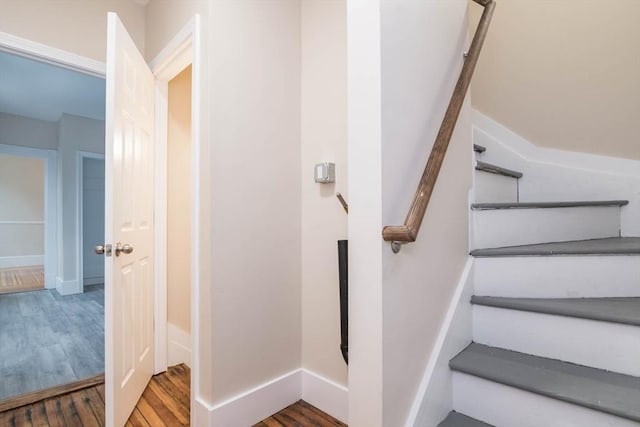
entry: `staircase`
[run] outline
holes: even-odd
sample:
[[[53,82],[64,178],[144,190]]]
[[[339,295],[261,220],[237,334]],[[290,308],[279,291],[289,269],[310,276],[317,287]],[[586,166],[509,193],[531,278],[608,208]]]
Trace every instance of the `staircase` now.
[[[449,365],[453,373],[453,412],[438,425],[444,427],[498,426],[503,427],[623,427],[640,426],[640,298],[634,297],[640,294],[640,238],[620,238],[620,213],[628,203],[624,200],[548,202],[520,201],[518,188],[522,173],[481,161],[485,148],[475,145],[478,158],[476,169],[476,202],[471,206],[475,249],[471,253],[474,258],[474,295],[472,299],[473,342],[451,360]]]

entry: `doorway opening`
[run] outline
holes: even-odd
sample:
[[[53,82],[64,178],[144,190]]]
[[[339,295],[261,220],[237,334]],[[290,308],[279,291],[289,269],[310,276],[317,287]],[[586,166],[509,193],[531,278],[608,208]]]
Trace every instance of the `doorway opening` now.
[[[45,288],[45,259],[46,255],[45,238],[45,229],[47,225],[46,192],[47,178],[46,171],[46,151],[24,149],[14,146],[1,145],[0,150],[0,221],[0,242],[12,243],[0,245],[0,294],[39,290]]]
[[[0,293],[0,404],[2,410],[82,384],[100,382],[104,369],[104,295],[102,287],[90,293],[82,293],[82,277],[77,274],[82,254],[77,242],[82,239],[81,217],[76,208],[83,198],[78,190],[83,179],[76,168],[77,156],[83,152],[96,156],[104,152],[104,78],[44,59],[46,55],[23,51],[10,45],[14,37],[0,41],[0,67],[3,71],[0,87],[3,96],[0,105],[0,197],[0,242],[5,243],[0,251],[1,261],[14,269],[12,278],[19,286]],[[98,270],[104,261],[97,256]]]
[[[167,139],[167,259],[166,267],[167,287],[167,358],[168,366],[184,364],[191,368],[191,289],[192,243],[191,239],[192,221],[192,172],[191,113],[192,67],[189,65],[168,82]]]
[[[79,279],[81,291],[93,290],[100,286],[104,286],[104,258],[95,254],[95,246],[103,244],[105,233],[105,164],[104,155],[79,151],[77,164],[78,168],[78,233],[78,252],[79,256],[78,265],[79,270],[77,275]]]

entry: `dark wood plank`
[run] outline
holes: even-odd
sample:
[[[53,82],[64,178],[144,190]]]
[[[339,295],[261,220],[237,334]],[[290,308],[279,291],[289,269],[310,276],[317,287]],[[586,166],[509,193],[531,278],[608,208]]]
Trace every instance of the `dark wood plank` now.
[[[53,397],[69,393],[78,390],[104,383],[104,375],[102,374],[96,376],[66,384],[49,388],[31,393],[29,393],[0,401],[0,412],[8,411],[8,410],[24,406]]]
[[[38,427],[46,427],[50,425],[47,417],[46,408],[43,401],[33,403],[32,408],[32,422],[33,426]]]
[[[254,427],[346,427],[347,425],[325,413],[307,402],[300,400],[268,418],[255,425]]]
[[[166,374],[167,379],[174,383],[175,385],[187,395],[190,395],[190,372],[187,367],[187,369],[179,369],[183,366],[179,365],[174,367],[169,368]]]
[[[151,389],[147,388],[144,392],[142,396],[146,401],[158,414],[167,424],[171,426],[178,425],[182,425],[179,419],[173,413]]]
[[[97,420],[103,423],[100,425],[104,425],[105,415],[105,407],[104,402],[98,392],[96,387],[85,389],[86,397],[93,411],[94,415]]]
[[[72,400],[70,395],[62,395],[56,399],[58,404],[60,405],[62,414],[64,419],[64,426],[69,427],[73,426],[82,427],[82,423],[79,417],[78,413]]]
[[[24,427],[28,426],[45,427],[101,427],[105,426],[104,383],[99,383],[88,387],[49,397],[48,398],[0,412],[0,427]],[[168,372],[153,377],[143,394],[126,425],[132,427],[188,426],[190,421],[190,370],[184,365],[170,368]],[[267,427],[282,427],[277,424],[265,423]]]
[[[173,397],[173,396],[166,392],[165,389],[152,379],[148,386],[148,389],[154,392],[162,402],[162,404],[168,408],[176,417],[180,422],[184,424],[188,424],[190,416],[189,411],[185,410],[183,406],[177,401]]]
[[[128,421],[134,427],[152,427],[145,419],[137,408],[134,408],[134,409]]]
[[[99,420],[97,420],[93,410],[84,391],[81,390],[71,393],[70,396],[82,425],[86,427],[97,427],[105,424]]]
[[[47,419],[50,426],[55,427],[64,427],[64,418],[62,414],[62,409],[58,402],[54,399],[49,399],[44,401],[46,412]]]
[[[168,379],[168,376],[163,374],[153,377],[152,381],[160,385],[165,391],[169,395],[184,408],[189,408],[190,403],[190,399],[189,390],[176,386],[173,382]]]
[[[144,396],[137,402],[136,408],[150,425],[155,427],[172,426],[176,426],[181,425],[178,423],[169,424],[166,418],[163,419],[156,410],[156,408],[151,406]]]

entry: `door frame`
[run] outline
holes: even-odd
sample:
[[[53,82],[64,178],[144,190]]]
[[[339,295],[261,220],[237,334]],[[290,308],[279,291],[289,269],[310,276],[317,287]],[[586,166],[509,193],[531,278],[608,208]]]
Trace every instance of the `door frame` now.
[[[105,155],[97,153],[78,150],[76,153],[76,173],[77,181],[76,192],[77,208],[76,213],[77,217],[76,226],[77,224],[76,237],[76,252],[78,255],[77,275],[78,281],[78,290],[80,293],[84,292],[84,264],[83,266],[84,256],[83,252],[84,246],[83,222],[84,186],[84,159],[90,159],[105,160]],[[97,244],[104,244],[104,242],[94,242]],[[104,282],[104,273],[103,280]]]
[[[202,129],[201,116],[202,112],[200,94],[203,88],[202,71],[202,28],[200,15],[196,14],[149,64],[157,80],[169,82],[168,76],[184,69],[190,62],[192,66],[192,179],[192,259],[191,330],[192,352],[191,381],[191,420],[193,426],[197,417],[195,404],[199,395],[199,383],[201,342],[201,312],[199,302],[200,295],[207,294],[207,288],[201,289],[201,282],[207,277],[206,266],[200,264],[202,248],[208,241],[208,235],[201,236],[202,227],[208,230],[206,214],[207,207],[202,201],[200,195],[208,186],[206,181],[207,171],[202,165],[208,165],[208,150],[202,139],[205,134]],[[106,78],[106,63],[0,31],[0,50],[101,78]],[[166,274],[156,277],[154,289],[154,307],[155,311],[154,348],[155,358],[154,369],[160,372],[163,365],[166,370],[166,345],[158,345],[167,342],[166,333]],[[160,148],[155,152],[162,152],[165,158],[160,158],[156,155],[154,166],[157,172],[166,163],[166,126],[165,131],[157,134],[160,144],[164,135],[164,149]],[[166,222],[166,183],[158,190],[163,190],[165,203],[162,207],[155,200],[156,230],[162,217]],[[157,98],[156,113],[167,110],[166,96]],[[161,248],[166,258],[166,228],[161,236],[157,236],[154,250],[158,248],[157,243],[164,235],[165,247]],[[162,182],[156,171],[156,186]],[[164,348],[164,358],[158,359],[158,355]],[[163,121],[160,114],[161,120],[156,121],[156,126],[160,126]],[[166,182],[166,165],[162,173]],[[163,120],[166,125],[166,114]],[[180,63],[186,65],[180,68]],[[157,261],[155,268],[157,275]]]
[[[167,163],[168,89],[169,81],[191,64],[192,67],[191,106],[191,167],[190,174],[191,194],[191,230],[190,234],[191,256],[191,317],[190,321],[191,325],[191,414],[192,426],[195,422],[195,402],[198,395],[198,377],[200,370],[200,314],[199,303],[201,295],[200,283],[201,279],[201,216],[202,209],[201,190],[203,177],[201,173],[201,159],[206,150],[202,141],[201,116],[202,71],[201,44],[201,15],[195,14],[150,63],[150,67],[156,78],[156,134],[155,205],[155,266],[154,273],[156,282],[155,293],[155,359],[154,372],[158,373],[166,370],[168,365],[167,279]]]
[[[0,154],[31,158],[35,158],[44,160],[44,257],[44,269],[45,289],[56,289],[56,284],[58,264],[57,256],[58,250],[58,236],[57,231],[58,227],[57,200],[57,152],[54,150],[4,144],[0,144]]]

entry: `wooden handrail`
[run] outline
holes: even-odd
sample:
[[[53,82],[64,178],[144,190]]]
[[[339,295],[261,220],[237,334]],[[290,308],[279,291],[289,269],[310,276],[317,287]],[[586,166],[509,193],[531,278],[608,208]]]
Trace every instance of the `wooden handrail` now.
[[[403,225],[399,226],[387,226],[383,228],[382,234],[385,241],[390,241],[394,243],[394,253],[399,249],[399,243],[414,242],[420,229],[428,204],[437,180],[448,147],[478,60],[480,52],[486,36],[495,6],[494,0],[472,0],[485,8],[480,20],[464,63],[458,80],[435,141],[410,209]]]

